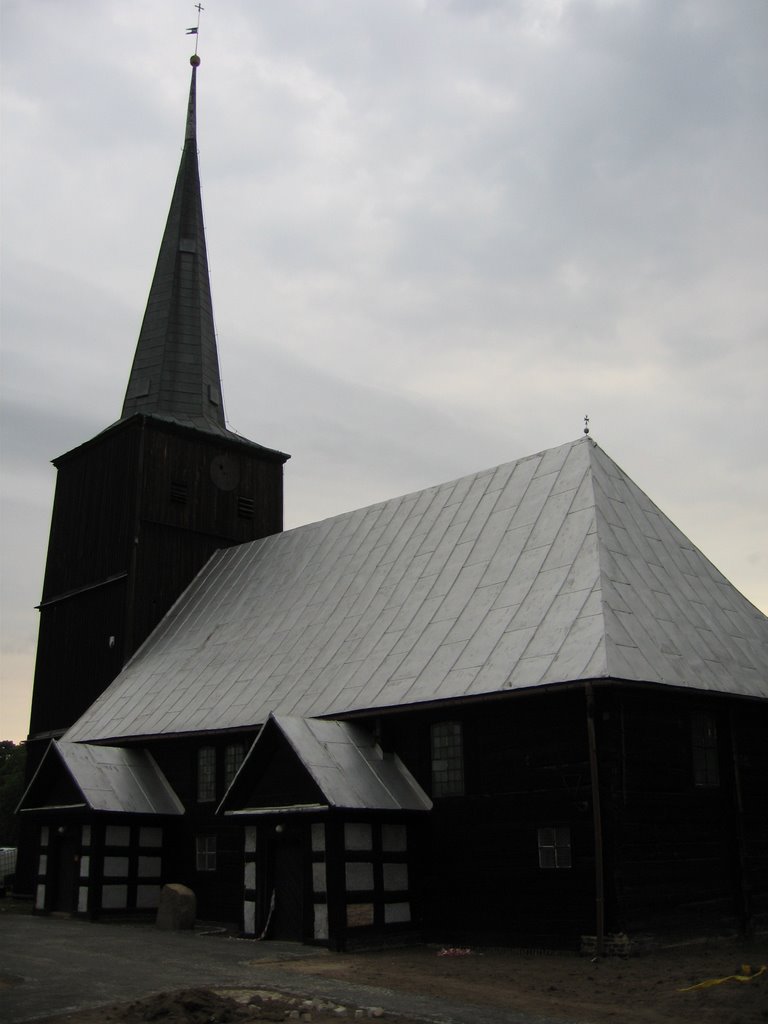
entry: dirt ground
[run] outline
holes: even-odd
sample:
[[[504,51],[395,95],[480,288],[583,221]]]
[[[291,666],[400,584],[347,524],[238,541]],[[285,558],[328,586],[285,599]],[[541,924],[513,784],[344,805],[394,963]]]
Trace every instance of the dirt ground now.
[[[307,986],[306,974],[442,998],[460,1003],[596,1024],[764,1024],[768,1021],[768,971],[758,973],[768,962],[768,939],[746,943],[723,939],[624,958],[593,959],[572,954],[533,955],[507,950],[474,949],[448,955],[438,947],[415,947],[401,950],[310,958],[284,965],[286,972],[304,975],[294,987],[287,983],[284,992],[206,990],[172,994],[87,1012],[49,1018],[47,1024],[214,1024],[235,1024],[242,1021],[302,1020],[320,1024],[346,1019],[381,1019],[387,1024],[416,1024],[417,1019],[384,1014],[376,1007],[341,1006],[315,998]],[[688,989],[700,983],[735,975],[752,980],[734,979],[706,987]]]

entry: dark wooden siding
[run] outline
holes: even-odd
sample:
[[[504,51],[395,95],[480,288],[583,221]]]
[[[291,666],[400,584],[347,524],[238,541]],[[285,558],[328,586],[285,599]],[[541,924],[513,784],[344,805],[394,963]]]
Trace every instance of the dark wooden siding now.
[[[122,666],[122,640],[124,625],[126,582],[124,578],[102,587],[84,592],[42,608],[33,694],[30,733],[36,733],[65,728],[77,719],[97,697]]]
[[[429,793],[431,786],[429,729],[432,722],[450,719],[463,722],[466,795],[436,799],[429,823],[430,838],[426,849],[424,908],[426,935],[452,944],[477,940],[552,946],[574,944],[582,932],[594,931],[594,853],[584,693],[580,692],[428,713],[393,716],[382,721],[384,747],[396,750]],[[570,829],[573,863],[569,869],[539,868],[538,828],[562,825]]]
[[[703,920],[734,919],[739,875],[734,860],[736,837],[734,823],[735,804],[733,767],[730,757],[728,701],[701,694],[686,695],[618,689],[602,696],[599,747],[601,752],[605,830],[620,927],[633,932],[670,925],[701,930]],[[692,715],[704,709],[717,724],[719,780],[716,785],[697,786],[693,771]]]
[[[77,449],[59,462],[42,602],[92,584],[129,569],[131,526],[135,503],[136,476],[134,468],[138,458],[141,432],[135,427],[106,434],[89,445]]]
[[[513,695],[507,700],[427,712],[405,712],[381,717],[377,725],[385,748],[395,750],[429,793],[431,785],[429,728],[432,721],[461,720],[464,736],[466,793],[463,797],[438,798],[428,821],[431,837],[425,867],[425,913],[428,935],[445,942],[483,940],[532,945],[576,945],[581,934],[596,934],[594,831],[584,690]],[[737,927],[748,916],[768,912],[768,708],[763,704],[715,695],[616,685],[596,687],[596,730],[605,869],[605,930],[630,932],[706,931]],[[693,767],[692,716],[703,711],[717,724],[719,780],[716,785],[697,785]],[[540,869],[538,861],[537,829],[548,826],[567,826],[571,832],[572,868]]]

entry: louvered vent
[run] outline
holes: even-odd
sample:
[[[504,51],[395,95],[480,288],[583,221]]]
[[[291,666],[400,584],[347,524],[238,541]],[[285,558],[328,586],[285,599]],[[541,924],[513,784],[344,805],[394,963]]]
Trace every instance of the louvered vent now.
[[[255,508],[253,499],[240,495],[237,499],[237,512],[239,518],[252,520],[254,517],[254,510]]]
[[[186,504],[188,497],[188,485],[186,481],[172,480],[170,487],[170,498],[171,502],[181,504]]]

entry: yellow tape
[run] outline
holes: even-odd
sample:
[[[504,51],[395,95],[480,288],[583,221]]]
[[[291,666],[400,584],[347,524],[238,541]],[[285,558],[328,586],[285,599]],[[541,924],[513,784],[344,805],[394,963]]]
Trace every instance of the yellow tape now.
[[[743,973],[716,979],[707,980],[688,987],[679,989],[678,992],[685,992],[712,987],[729,981],[748,982],[768,971],[768,965],[762,965],[759,970],[753,972],[752,968],[747,965],[743,965],[742,968]]]

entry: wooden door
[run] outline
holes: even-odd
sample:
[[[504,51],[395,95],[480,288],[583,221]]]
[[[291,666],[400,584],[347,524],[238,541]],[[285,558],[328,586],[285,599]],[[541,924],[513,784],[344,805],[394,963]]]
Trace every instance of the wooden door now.
[[[273,872],[273,881],[275,897],[272,925],[268,937],[281,940],[300,942],[304,940],[304,884],[302,854],[299,836],[291,835],[276,841],[274,847]]]
[[[63,832],[52,830],[53,840],[49,848],[49,878],[52,888],[49,909],[55,912],[74,913],[77,908],[77,884],[79,876],[79,828],[67,826]]]

